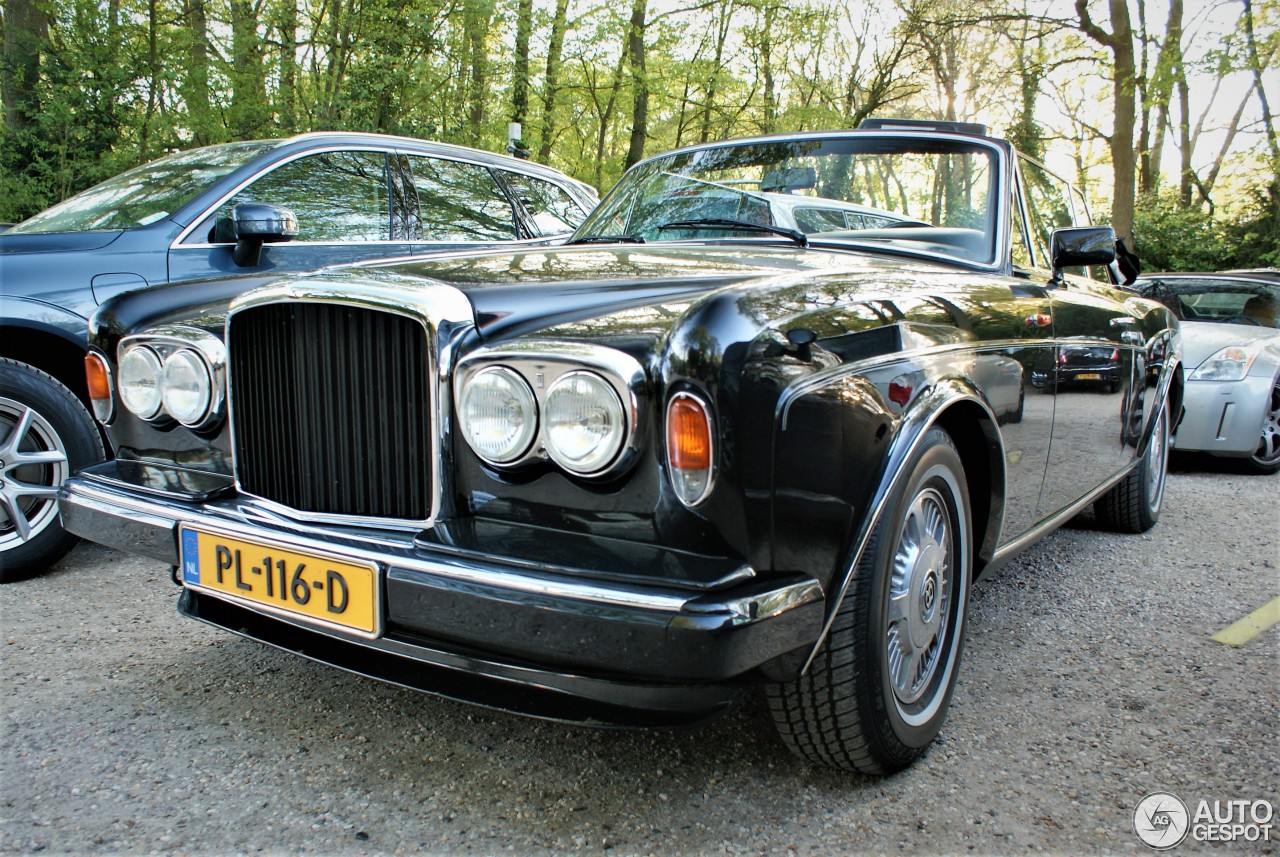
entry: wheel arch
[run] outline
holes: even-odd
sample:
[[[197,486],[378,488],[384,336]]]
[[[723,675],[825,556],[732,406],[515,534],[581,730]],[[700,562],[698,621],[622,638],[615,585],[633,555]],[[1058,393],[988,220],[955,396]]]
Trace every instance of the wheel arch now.
[[[1004,448],[996,417],[971,382],[961,377],[940,380],[929,393],[922,395],[904,415],[903,423],[890,445],[882,477],[839,572],[832,579],[821,633],[813,644],[801,672],[807,672],[827,637],[872,534],[894,493],[905,471],[904,467],[930,429],[937,427],[946,430],[959,451],[970,501],[971,537],[974,550],[971,578],[975,580],[992,559],[999,536],[1000,524],[1003,518],[1005,486]]]
[[[61,330],[21,324],[6,318],[0,325],[0,357],[6,357],[34,367],[52,376],[72,391],[87,409],[91,408],[88,394],[83,361],[87,348],[83,333],[78,340]]]

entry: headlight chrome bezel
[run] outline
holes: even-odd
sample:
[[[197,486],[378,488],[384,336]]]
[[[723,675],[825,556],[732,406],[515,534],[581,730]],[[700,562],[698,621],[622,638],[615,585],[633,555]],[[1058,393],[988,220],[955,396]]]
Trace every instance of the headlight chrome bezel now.
[[[136,343],[127,348],[122,342],[119,352],[118,369],[118,392],[124,409],[146,421],[154,421],[163,415],[163,357],[148,344]],[[139,369],[147,369],[153,389],[151,397],[144,399],[134,396],[133,392],[138,386],[134,364],[139,364]]]
[[[176,423],[197,431],[207,430],[219,424],[225,416],[226,388],[226,348],[221,339],[205,330],[181,325],[173,325],[153,329],[124,337],[117,347],[117,366],[122,365],[125,358],[134,351],[144,349],[154,355],[159,361],[158,383],[160,407],[149,416],[134,410],[121,398],[126,410],[151,424],[161,427],[168,423]],[[200,365],[209,385],[207,402],[198,418],[188,414],[184,420],[170,412],[166,399],[165,380],[168,361],[176,355],[184,352],[190,354]]]
[[[468,444],[478,457],[494,466],[503,466],[526,457],[538,436],[540,416],[537,400],[529,384],[519,373],[504,365],[496,365],[484,368],[472,376],[468,385],[461,389],[457,402],[458,424]],[[499,455],[493,454],[493,450],[483,449],[474,437],[474,421],[468,414],[468,403],[471,396],[476,394],[477,388],[486,378],[501,379],[509,384],[512,395],[516,398],[526,416],[509,446],[509,451]]]
[[[477,451],[468,438],[468,448],[489,466],[506,473],[551,462],[571,477],[591,481],[603,481],[622,473],[632,464],[643,442],[645,373],[640,363],[628,354],[599,345],[546,340],[527,340],[500,347],[476,351],[464,358],[455,370],[453,380],[453,406],[460,423],[463,397],[468,386],[481,373],[499,366],[524,380],[536,400],[538,428],[527,451],[508,461],[496,462]],[[605,459],[586,468],[576,467],[563,456],[554,455],[547,434],[547,399],[555,385],[565,378],[577,374],[587,374],[602,381],[616,397],[621,410],[621,437],[612,453]]]
[[[627,416],[622,399],[606,378],[597,372],[583,369],[566,372],[549,385],[543,404],[543,444],[550,457],[564,469],[579,476],[590,477],[607,470],[626,442]],[[617,424],[617,430],[592,447],[590,451],[581,456],[573,456],[555,438],[556,427],[552,411],[556,406],[555,399],[564,389],[578,381],[595,388],[599,407],[609,412],[609,419]]]

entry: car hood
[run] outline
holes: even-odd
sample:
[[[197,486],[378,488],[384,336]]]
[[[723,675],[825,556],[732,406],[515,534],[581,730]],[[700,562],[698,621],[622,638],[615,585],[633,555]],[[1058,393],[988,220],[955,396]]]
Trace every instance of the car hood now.
[[[460,289],[472,303],[481,337],[490,341],[629,308],[690,301],[700,294],[748,283],[784,286],[820,278],[848,277],[854,287],[870,282],[880,285],[945,272],[953,276],[961,273],[952,268],[898,258],[888,259],[856,253],[829,252],[763,245],[759,247],[666,245],[665,246],[572,246],[521,252],[482,253],[345,269],[356,277],[391,278],[403,283],[417,279],[446,283]]]
[[[15,233],[8,231],[0,234],[0,254],[64,252],[86,251],[99,249],[112,243],[123,234],[123,230],[101,230],[97,231],[54,233]]]
[[[1210,322],[1185,322],[1181,323],[1184,362],[1187,367],[1194,369],[1221,349],[1232,346],[1248,345],[1266,340],[1273,340],[1269,345],[1280,346],[1280,330],[1273,328],[1245,325]]]

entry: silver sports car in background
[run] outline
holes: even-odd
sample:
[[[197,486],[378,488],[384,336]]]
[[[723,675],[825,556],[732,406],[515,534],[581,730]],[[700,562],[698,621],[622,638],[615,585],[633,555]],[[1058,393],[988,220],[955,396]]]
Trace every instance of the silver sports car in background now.
[[[1176,433],[1175,448],[1237,458],[1252,472],[1270,474],[1280,470],[1280,270],[1273,269],[1216,273],[1154,274],[1141,277],[1134,286],[1144,296],[1158,300],[1173,310],[1182,322],[1184,359],[1187,376],[1184,417]]]

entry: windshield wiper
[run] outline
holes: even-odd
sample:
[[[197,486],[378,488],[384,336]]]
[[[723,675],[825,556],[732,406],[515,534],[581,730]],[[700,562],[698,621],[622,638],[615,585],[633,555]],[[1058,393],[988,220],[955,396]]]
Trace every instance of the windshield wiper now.
[[[658,226],[658,230],[700,228],[713,228],[734,231],[744,231],[776,234],[789,238],[798,245],[802,247],[808,247],[808,238],[806,234],[798,230],[724,218],[704,218],[669,222]]]
[[[593,235],[570,241],[566,243],[569,244],[623,243],[638,244],[646,243],[644,238],[638,235],[626,234],[624,235]]]

